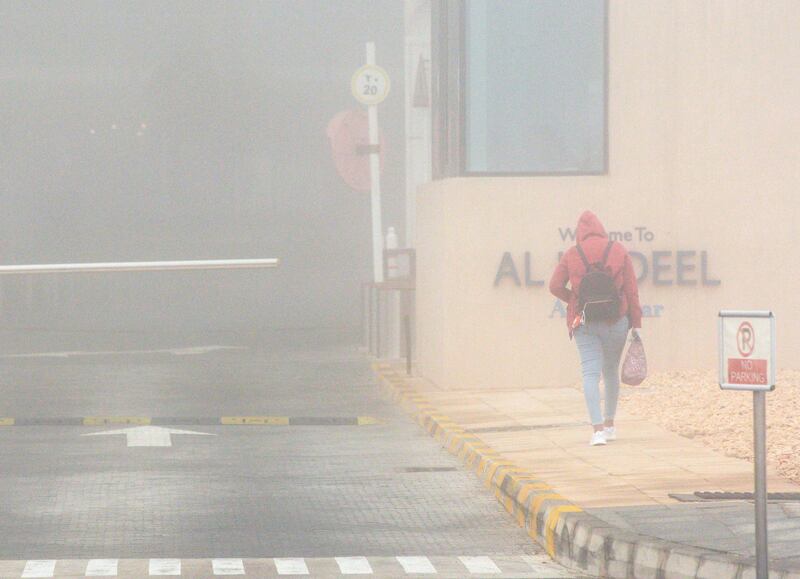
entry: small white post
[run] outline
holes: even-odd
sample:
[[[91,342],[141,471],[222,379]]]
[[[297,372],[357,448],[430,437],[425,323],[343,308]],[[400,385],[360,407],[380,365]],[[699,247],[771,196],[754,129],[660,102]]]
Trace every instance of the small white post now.
[[[398,291],[394,290],[388,292],[387,307],[388,320],[386,325],[387,331],[387,358],[392,359],[400,358],[400,335],[401,331],[400,314],[400,297]],[[397,249],[399,245],[398,238],[395,228],[390,226],[387,231],[386,238],[386,250]],[[389,281],[398,277],[398,261],[396,257],[389,257],[387,260],[387,277]]]
[[[378,116],[377,105],[371,104],[368,108],[368,119],[370,152],[369,156],[371,183],[371,206],[372,220],[374,281],[378,283],[383,282],[383,247],[381,213],[380,164]],[[376,65],[375,42],[367,42],[366,47],[366,60],[368,65]]]

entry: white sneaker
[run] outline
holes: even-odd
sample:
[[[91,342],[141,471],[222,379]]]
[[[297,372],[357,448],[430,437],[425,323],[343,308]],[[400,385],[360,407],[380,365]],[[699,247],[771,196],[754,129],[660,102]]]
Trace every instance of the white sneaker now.
[[[599,431],[595,431],[592,436],[590,443],[591,446],[601,445],[605,445],[607,442],[604,430]]]
[[[606,440],[609,441],[613,441],[617,439],[616,428],[612,426],[613,427],[605,427],[603,431],[605,435]]]

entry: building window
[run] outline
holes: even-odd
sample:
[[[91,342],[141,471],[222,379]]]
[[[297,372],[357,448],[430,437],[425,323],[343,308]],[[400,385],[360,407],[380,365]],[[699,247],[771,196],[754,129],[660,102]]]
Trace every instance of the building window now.
[[[460,158],[455,171],[452,156],[448,160],[449,174],[604,174],[607,169],[606,79],[607,75],[607,0],[464,0],[457,14],[463,23],[463,39],[448,38],[446,45],[449,53],[458,48],[457,71],[453,71],[453,58],[439,59],[437,65],[448,67],[447,78],[458,77],[459,96],[455,99],[451,93],[443,104],[450,117],[456,108],[461,116],[461,126],[457,128],[451,123],[449,129],[459,134]],[[454,138],[446,136],[451,151]],[[448,12],[452,20],[453,12],[451,3]],[[453,93],[453,81],[447,83]],[[448,26],[450,37],[454,27]]]

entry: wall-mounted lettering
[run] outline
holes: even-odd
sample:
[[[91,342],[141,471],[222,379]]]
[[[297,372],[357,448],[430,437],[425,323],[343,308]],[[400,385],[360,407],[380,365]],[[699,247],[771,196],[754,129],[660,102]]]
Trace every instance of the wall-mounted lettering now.
[[[517,287],[522,285],[518,271],[511,253],[506,251],[503,256],[495,278],[494,286],[498,286],[505,278],[510,278]],[[524,252],[524,281],[526,287],[538,287],[544,285],[544,280],[532,278],[532,265],[530,252]]]
[[[510,252],[504,252],[501,262],[496,275],[494,285],[497,286],[506,278],[511,278],[517,287],[521,285],[520,279],[512,256]]]
[[[628,251],[639,283],[651,280],[654,286],[665,287],[673,286],[686,287],[704,286],[708,287],[719,286],[721,281],[713,277],[710,271],[708,252],[703,250],[682,250],[673,251],[667,250]],[[517,287],[541,287],[545,285],[544,279],[535,279],[533,272],[540,270],[535,268],[530,250],[521,254],[522,262],[516,262],[511,252],[505,252],[502,257],[495,278],[494,286],[499,286],[507,279]],[[650,243],[656,239],[656,234],[647,227],[638,226],[628,230],[609,231],[608,236],[612,241]],[[660,318],[666,310],[665,306],[660,304],[642,304],[642,316],[648,318]],[[567,318],[566,304],[556,298],[549,314],[549,318]],[[558,232],[562,242],[576,243],[577,230],[572,227],[559,227]],[[564,250],[557,252],[557,264],[563,258]],[[517,263],[522,263],[524,270],[524,277],[520,275]],[[556,265],[551,263],[550,271]]]
[[[710,270],[708,251],[686,250],[671,251],[655,250],[648,253],[633,251],[629,252],[639,284],[651,280],[654,285],[662,287],[673,286],[717,286],[721,284],[720,280],[713,277]],[[516,287],[541,287],[545,285],[544,279],[537,279],[533,273],[540,270],[535,267],[531,252],[525,252],[521,255],[522,277],[511,252],[505,252],[502,257],[496,275],[494,285],[499,286],[507,277]],[[562,258],[563,250],[557,254],[557,263]]]
[[[642,308],[642,318],[662,317],[662,315],[666,310],[665,306],[658,304],[652,305],[646,304],[641,306]],[[556,299],[553,304],[549,317],[550,319],[557,317],[562,318],[566,318],[567,313],[566,308],[566,304],[560,300]]]
[[[610,240],[624,242],[651,242],[655,240],[655,233],[648,228],[643,226],[637,226],[631,230],[609,231],[608,236]],[[560,227],[558,230],[562,241],[567,241],[576,242],[576,229],[572,227]]]

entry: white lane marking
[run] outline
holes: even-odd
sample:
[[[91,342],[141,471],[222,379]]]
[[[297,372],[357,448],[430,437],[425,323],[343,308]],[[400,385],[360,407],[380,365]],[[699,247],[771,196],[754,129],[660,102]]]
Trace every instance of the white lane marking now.
[[[275,558],[274,561],[277,571],[279,575],[308,575],[309,571],[304,559],[302,558]]]
[[[459,559],[469,572],[475,574],[479,573],[488,574],[500,574],[502,572],[492,560],[492,559],[486,556],[460,556]]]
[[[24,578],[36,578],[53,577],[55,569],[56,561],[54,560],[31,560],[27,561],[21,577]]]
[[[436,574],[437,572],[430,560],[424,556],[399,556],[395,558],[403,567],[407,574]]]
[[[150,559],[149,564],[149,575],[153,576],[172,575],[181,575],[181,559]]]
[[[336,557],[335,559],[339,567],[342,574],[372,574],[373,571],[368,561],[365,557]]]
[[[95,356],[128,355],[169,354],[178,356],[185,355],[200,355],[216,351],[246,350],[246,347],[211,345],[209,346],[203,346],[163,349],[141,350],[90,351],[69,351],[11,354],[7,354],[0,356],[0,358],[66,358],[78,356]]]
[[[88,562],[85,572],[86,576],[116,576],[118,573],[118,559],[93,559]]]
[[[127,435],[127,447],[168,447],[172,446],[171,435],[176,434],[185,434],[211,436],[217,436],[215,434],[167,428],[156,426],[140,426],[130,428],[108,431],[87,433],[80,436]]]
[[[211,346],[204,346],[179,348],[168,350],[171,354],[178,356],[185,355],[200,355],[216,351],[244,350],[248,349],[246,347],[224,346],[213,345]]]
[[[245,575],[244,565],[242,559],[212,559],[212,566],[214,575]]]

